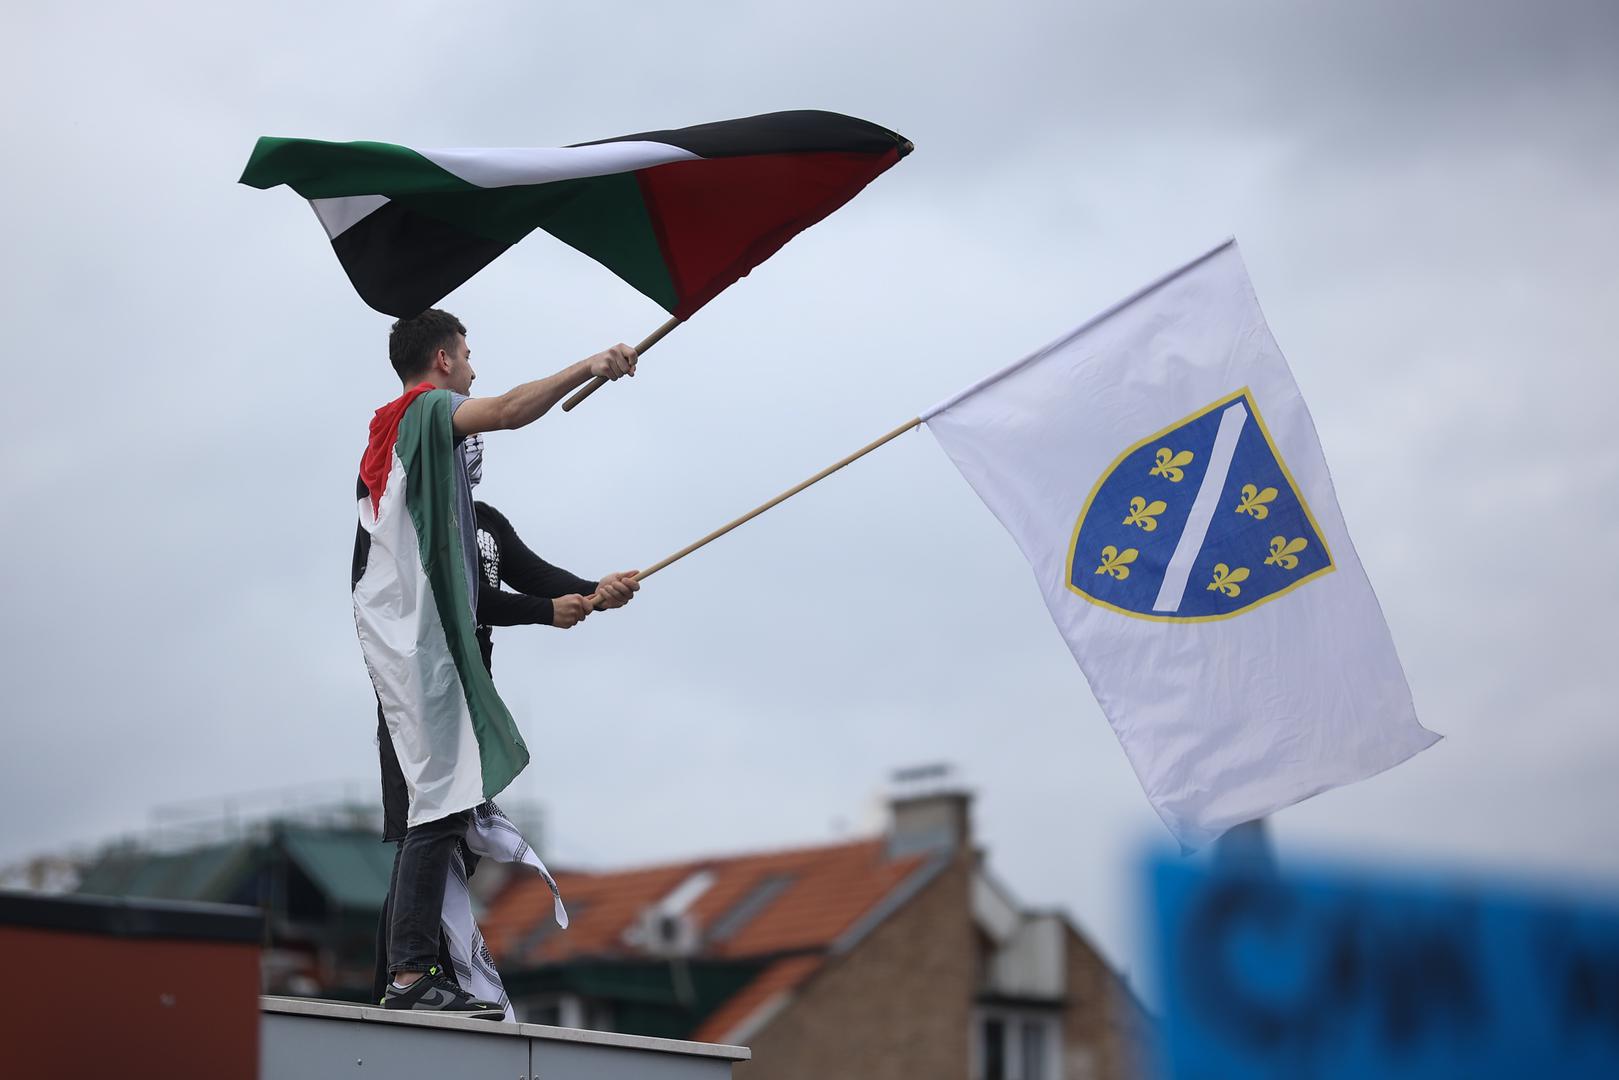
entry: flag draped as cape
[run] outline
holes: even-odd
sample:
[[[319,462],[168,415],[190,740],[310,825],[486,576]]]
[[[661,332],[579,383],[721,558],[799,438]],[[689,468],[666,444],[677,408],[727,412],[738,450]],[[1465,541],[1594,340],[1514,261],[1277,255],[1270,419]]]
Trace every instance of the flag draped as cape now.
[[[456,485],[465,483],[465,466],[451,427],[451,392],[423,384],[376,411],[361,468],[357,504],[359,527],[353,582],[354,614],[362,650],[409,793],[408,825],[413,826],[476,806],[505,788],[526,765],[530,756],[514,721],[498,695],[479,652]]]

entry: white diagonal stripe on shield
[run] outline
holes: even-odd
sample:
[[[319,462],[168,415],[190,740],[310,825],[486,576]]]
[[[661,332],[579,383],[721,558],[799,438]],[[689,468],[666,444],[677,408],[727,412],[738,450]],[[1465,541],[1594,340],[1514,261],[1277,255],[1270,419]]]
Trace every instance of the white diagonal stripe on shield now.
[[[1248,415],[1243,403],[1238,400],[1223,412],[1206,470],[1187,521],[1165,573],[1153,610],[1163,612],[1176,612],[1182,601],[1191,569],[1202,547],[1221,493],[1224,487],[1240,434]]]

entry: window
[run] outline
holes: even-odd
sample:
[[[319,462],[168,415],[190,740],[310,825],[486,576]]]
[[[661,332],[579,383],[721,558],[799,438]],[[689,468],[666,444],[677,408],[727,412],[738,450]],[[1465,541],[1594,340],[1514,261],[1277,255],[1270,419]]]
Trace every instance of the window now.
[[[1049,1052],[1047,1045],[1047,1028],[1045,1022],[1024,1020],[1017,1023],[1020,1034],[1020,1055],[1022,1067],[1022,1080],[1055,1080],[1049,1076],[1048,1066]]]
[[[979,1010],[974,1034],[974,1080],[1060,1080],[1060,1029],[1057,1015],[1038,1011],[995,1008]]]
[[[1005,1022],[998,1019],[986,1019],[982,1026],[983,1053],[982,1080],[1008,1080],[1006,1069],[1005,1052]]]

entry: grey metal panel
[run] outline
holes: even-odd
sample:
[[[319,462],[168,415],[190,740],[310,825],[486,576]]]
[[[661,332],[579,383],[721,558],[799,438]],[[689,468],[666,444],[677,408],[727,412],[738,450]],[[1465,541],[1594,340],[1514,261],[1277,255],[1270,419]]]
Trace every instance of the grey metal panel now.
[[[463,1031],[485,1038],[522,1038],[652,1052],[656,1055],[687,1055],[736,1061],[750,1060],[752,1052],[745,1046],[725,1045],[524,1023],[518,1024],[483,1020],[430,1011],[391,1011],[380,1008],[311,999],[266,996],[260,999],[263,1013],[318,1018],[349,1023],[364,1023]]]
[[[425,1077],[473,1080],[518,1080],[529,1075],[529,1040],[520,1037],[491,1038],[471,1032],[391,1024],[357,1022],[267,1012],[262,1014],[260,1080],[374,1080]],[[660,1071],[659,1076],[675,1077]]]
[[[542,1040],[532,1040],[531,1045],[532,1080],[728,1080],[731,1076],[731,1061],[721,1058],[669,1055],[646,1051]]]
[[[538,1040],[606,1046],[614,1048],[647,1051],[659,1054],[691,1055],[737,1061],[751,1060],[751,1050],[744,1046],[705,1043],[582,1029],[567,1028],[525,1023],[515,1025],[517,1032]]]

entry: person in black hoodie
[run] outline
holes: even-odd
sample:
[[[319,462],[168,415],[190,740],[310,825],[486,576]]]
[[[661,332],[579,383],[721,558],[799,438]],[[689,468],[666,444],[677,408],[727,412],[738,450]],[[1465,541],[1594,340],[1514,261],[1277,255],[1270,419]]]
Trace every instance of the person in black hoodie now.
[[[496,626],[545,625],[566,629],[578,624],[593,611],[624,607],[639,588],[635,570],[610,574],[598,581],[589,581],[545,561],[526,546],[503,514],[486,502],[474,501],[479,567],[479,590],[476,603],[478,641],[485,666],[492,674],[492,628]],[[483,457],[482,437],[474,434],[465,441],[464,452],[469,481],[474,488],[481,482]],[[508,585],[517,592],[502,591],[501,584]]]
[[[492,628],[496,626],[548,625],[566,629],[583,620],[591,611],[618,608],[627,603],[639,586],[632,573],[611,574],[599,581],[589,581],[545,561],[526,546],[501,511],[484,502],[475,501],[479,558],[479,593],[477,603],[477,636],[484,665],[492,672]],[[501,588],[502,583],[517,591],[511,593]]]

